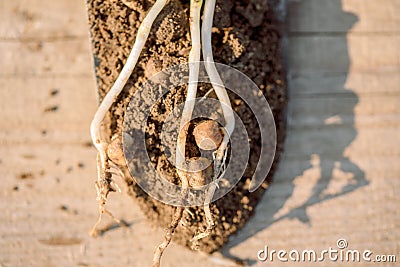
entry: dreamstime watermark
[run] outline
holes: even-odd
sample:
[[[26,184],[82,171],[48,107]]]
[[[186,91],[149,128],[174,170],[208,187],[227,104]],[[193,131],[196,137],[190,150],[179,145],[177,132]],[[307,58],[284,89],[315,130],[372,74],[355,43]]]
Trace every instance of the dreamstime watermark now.
[[[243,119],[233,110],[235,128],[229,138],[229,155],[223,170],[223,175],[200,187],[191,187],[184,190],[181,186],[171,181],[170,167],[181,170],[182,166],[176,164],[177,142],[180,129],[181,116],[185,103],[168,105],[164,101],[168,95],[177,93],[180,88],[187,86],[189,74],[189,64],[182,64],[161,71],[145,82],[132,96],[124,116],[122,140],[124,153],[130,173],[140,187],[152,197],[166,204],[177,206],[200,206],[216,200],[222,197],[232,190],[242,177],[247,167],[251,152],[247,130],[245,125],[249,118]],[[224,88],[247,106],[257,123],[261,137],[258,144],[260,148],[260,155],[249,186],[249,191],[253,192],[262,184],[270,169],[275,155],[276,143],[276,132],[274,118],[268,103],[263,94],[255,83],[243,73],[226,65],[214,63],[223,84],[216,85]],[[214,98],[206,97],[200,97],[186,102],[193,106],[192,120],[201,119],[215,120],[222,128],[226,125],[223,111],[230,107]],[[203,84],[211,84],[204,62],[199,62],[199,76],[196,83]],[[174,109],[156,116],[163,117],[162,130],[154,124],[154,110],[167,110],[172,105]],[[161,171],[154,162],[161,152],[165,157]],[[217,183],[217,188],[214,193],[212,199],[208,199],[207,192],[213,183]],[[152,123],[153,140],[149,140],[149,119]],[[214,154],[205,154],[201,153],[201,157],[206,157],[212,163]],[[154,131],[158,131],[156,135],[160,136],[161,140],[154,139]],[[184,197],[183,191],[188,192]],[[173,97],[170,102],[176,101]],[[202,166],[205,170],[208,166]],[[157,151],[156,156],[153,151]]]
[[[366,249],[362,250],[354,249],[349,249],[347,239],[339,238],[336,243],[336,247],[330,247],[326,249],[318,251],[313,249],[297,250],[298,249],[284,250],[277,250],[271,249],[267,246],[257,252],[257,259],[263,262],[267,261],[271,262],[275,261],[286,262],[322,262],[326,261],[339,262],[390,262],[394,263],[397,262],[397,257],[393,254],[375,254],[372,250]]]

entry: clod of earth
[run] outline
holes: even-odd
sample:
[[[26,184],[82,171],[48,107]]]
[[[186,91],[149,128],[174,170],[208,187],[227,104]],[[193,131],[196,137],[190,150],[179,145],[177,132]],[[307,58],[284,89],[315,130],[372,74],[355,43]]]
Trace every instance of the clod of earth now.
[[[172,235],[175,242],[192,248],[194,241],[198,249],[210,253],[220,248],[228,241],[228,236],[234,233],[243,226],[253,213],[255,207],[268,184],[278,161],[284,134],[284,120],[283,112],[286,105],[286,86],[281,61],[279,24],[274,17],[274,1],[268,1],[267,7],[258,10],[254,16],[264,17],[256,26],[246,10],[252,9],[246,0],[234,1],[217,1],[215,11],[211,8],[214,1],[205,1],[204,10],[213,10],[210,21],[210,11],[204,14],[202,33],[203,60],[213,62],[210,46],[214,49],[217,61],[237,68],[255,81],[269,102],[275,118],[278,140],[276,157],[272,168],[262,187],[250,195],[248,188],[260,151],[258,145],[260,138],[259,128],[250,108],[234,94],[227,99],[217,93],[218,88],[211,95],[232,105],[232,109],[242,118],[248,132],[252,154],[248,163],[249,167],[239,182],[230,193],[213,203],[208,208],[212,217],[212,228],[209,230],[210,218],[204,211],[207,207],[192,207],[184,210],[164,204],[150,197],[138,186],[128,172],[124,163],[119,156],[113,157],[112,143],[100,148],[107,152],[99,159],[105,168],[109,165],[109,159],[119,167],[129,188],[129,193],[145,211],[150,221],[162,227],[169,225],[169,230],[161,247],[171,241]],[[135,70],[126,80],[118,96],[113,98],[103,117],[109,114],[109,120],[104,121],[102,136],[108,141],[110,136],[121,135],[124,111],[135,90],[154,73],[168,67],[187,62],[187,54],[181,51],[191,51],[189,35],[189,4],[181,1],[168,1],[160,12],[153,24],[143,51],[137,59]],[[148,11],[154,1],[138,0],[133,10],[121,1],[88,0],[88,9],[99,95],[101,102],[116,80],[132,48],[132,43],[140,31],[136,31]],[[147,134],[151,144],[159,142],[164,115],[170,112],[187,98],[188,88],[177,88],[175,92],[170,92],[158,105],[152,115],[149,127],[156,130]],[[100,214],[105,213],[113,217],[105,208],[105,200],[109,193],[113,191],[111,175],[106,168],[105,172],[99,173],[104,177],[97,182],[99,192]],[[180,176],[157,147],[153,147],[150,152],[153,156],[153,164],[168,173],[178,181]],[[200,155],[189,147],[201,146],[196,137],[198,131],[189,124],[187,133],[195,136],[186,140],[189,148],[190,158],[198,159]],[[204,173],[198,173],[194,175],[199,180],[215,179],[214,175],[209,176],[207,169]],[[210,88],[199,84],[197,94],[204,95]],[[193,238],[204,233],[208,230],[208,236],[193,241]],[[217,149],[223,141],[218,141],[218,137],[213,136]],[[251,1],[264,4],[264,0]],[[188,186],[197,186],[192,181]],[[241,46],[240,54],[236,46]],[[224,139],[226,132],[220,133]],[[231,130],[225,123],[224,128]],[[148,71],[150,62],[152,71]],[[184,223],[178,224],[181,219]]]

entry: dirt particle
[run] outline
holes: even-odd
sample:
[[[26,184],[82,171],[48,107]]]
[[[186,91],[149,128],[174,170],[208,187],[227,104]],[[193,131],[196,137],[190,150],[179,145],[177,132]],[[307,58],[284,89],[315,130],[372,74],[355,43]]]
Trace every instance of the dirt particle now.
[[[29,43],[26,44],[28,49],[33,52],[37,52],[41,50],[42,50],[43,46],[43,44],[40,40],[39,42],[35,42]]]
[[[145,74],[147,77],[151,77],[155,75],[156,73],[160,71],[157,67],[156,64],[153,59],[150,58],[144,68]]]
[[[44,176],[46,174],[45,170],[41,170],[39,173],[40,176]]]
[[[244,196],[241,201],[241,203],[247,205],[249,202],[249,198],[246,196]]]
[[[68,206],[64,205],[60,205],[59,209],[63,211],[68,211],[69,207],[68,209]]]
[[[34,159],[36,156],[32,154],[24,154],[23,153],[22,158],[32,160],[30,159]]]
[[[118,165],[124,165],[126,164],[124,155],[123,150],[121,138],[117,137],[115,138],[113,138],[110,144],[107,149],[107,154],[111,161]]]
[[[93,147],[93,143],[91,141],[87,141],[83,143],[82,142],[82,146],[87,147]]]
[[[22,180],[33,179],[35,178],[33,174],[29,172],[25,173],[21,173],[18,177],[20,177],[18,178]]]
[[[224,229],[226,230],[230,228],[230,224],[226,222],[223,222],[222,224]]]
[[[59,236],[55,236],[57,237],[52,237],[48,239],[39,239],[38,241],[43,244],[45,245],[56,246],[62,246],[77,245],[82,243],[82,240],[78,238],[70,238]]]
[[[239,58],[241,56],[245,49],[244,46],[241,41],[232,30],[233,30],[232,27],[229,27],[224,29],[224,36],[222,42],[224,44],[228,44],[233,53],[233,55],[235,58]]]
[[[247,19],[249,23],[252,27],[257,27],[261,25],[265,21],[264,16],[265,12],[269,9],[268,8],[269,1],[243,1],[248,4],[246,6],[240,5],[239,4],[236,8],[236,12],[237,12]]]
[[[189,48],[184,48],[179,51],[178,50],[178,55],[181,56],[188,56],[190,52],[191,48],[192,47],[187,47]]]
[[[42,130],[41,133],[43,136],[47,135],[47,130]]]
[[[79,162],[78,164],[78,168],[79,168],[83,169],[85,166],[86,165],[82,162]]]
[[[51,66],[46,66],[41,69],[45,72],[48,72],[52,70]]]
[[[24,20],[28,22],[32,22],[36,17],[35,14],[28,10],[24,10],[19,8],[20,7],[17,7],[13,9],[13,13],[15,14]]]
[[[19,191],[19,186],[14,186],[13,189],[13,191]]]
[[[69,166],[66,170],[67,173],[69,173],[73,171],[73,167],[71,166]]]
[[[59,89],[52,89],[50,93],[50,96],[54,97],[55,96],[59,94]]]
[[[54,105],[52,106],[46,107],[44,110],[44,112],[55,112],[59,109],[58,105]]]
[[[55,165],[59,165],[61,163],[61,159],[59,158],[55,161]]]

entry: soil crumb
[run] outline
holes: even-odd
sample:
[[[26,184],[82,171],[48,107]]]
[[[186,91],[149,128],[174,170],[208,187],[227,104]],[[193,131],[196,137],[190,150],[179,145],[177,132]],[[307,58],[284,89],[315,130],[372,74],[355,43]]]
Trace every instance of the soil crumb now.
[[[53,97],[58,95],[59,93],[59,89],[52,89],[50,93],[50,97],[51,95]]]
[[[18,177],[19,179],[24,180],[33,179],[35,178],[33,174],[29,172],[25,172],[27,173],[21,173]]]
[[[68,238],[60,236],[55,236],[57,237],[52,237],[48,239],[43,239],[37,240],[41,243],[46,245],[55,246],[64,246],[77,245],[82,243],[82,240],[78,238]]]
[[[45,112],[55,112],[60,108],[56,105],[52,106],[50,106],[45,108],[44,111]]]

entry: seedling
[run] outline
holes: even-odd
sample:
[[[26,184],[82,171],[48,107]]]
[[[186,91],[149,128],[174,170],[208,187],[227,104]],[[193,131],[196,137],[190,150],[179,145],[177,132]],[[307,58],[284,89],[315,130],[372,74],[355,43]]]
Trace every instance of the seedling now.
[[[198,240],[209,235],[214,225],[212,215],[209,207],[220,179],[224,173],[227,150],[229,139],[235,127],[234,117],[229,98],[222,81],[214,64],[211,42],[212,25],[215,6],[215,0],[205,0],[203,15],[203,24],[200,30],[201,8],[204,0],[190,0],[190,32],[192,45],[189,56],[189,76],[188,89],[180,123],[180,130],[178,135],[176,155],[176,165],[182,188],[182,198],[186,195],[188,188],[200,185],[203,173],[196,174],[194,178],[182,170],[187,160],[185,156],[185,148],[188,132],[188,128],[192,117],[197,91],[201,51],[202,50],[205,67],[213,88],[221,104],[225,122],[225,126],[217,130],[221,135],[217,145],[213,160],[213,166],[212,181],[206,193],[204,208],[207,225],[206,231],[195,236],[192,240],[195,248]],[[101,220],[102,214],[108,214],[111,218],[120,223],[105,207],[108,194],[114,189],[111,177],[111,157],[107,152],[111,151],[109,142],[101,134],[101,126],[105,116],[121,92],[134,69],[149,34],[153,22],[165,5],[168,0],[157,0],[139,27],[133,48],[122,70],[114,84],[102,101],[95,115],[90,127],[92,140],[98,152],[97,162],[98,176],[96,183],[99,205],[99,217],[91,233],[96,234],[96,228]],[[155,252],[153,260],[153,266],[159,266],[163,252],[170,242],[173,234],[182,217],[185,207],[177,207],[171,223],[167,230],[163,243],[158,246]]]
[[[108,215],[119,224],[122,223],[112,215],[112,213],[107,210],[105,206],[108,195],[110,192],[115,191],[112,186],[112,181],[110,172],[109,158],[107,154],[108,145],[109,145],[105,138],[101,134],[101,126],[106,114],[119,95],[131,75],[150,32],[151,27],[154,21],[167,2],[167,0],[157,0],[144,19],[138,30],[135,42],[128,58],[116,81],[102,101],[96,112],[91,124],[90,129],[92,141],[98,152],[97,161],[97,171],[98,171],[96,184],[97,194],[97,199],[99,202],[99,216],[97,221],[91,231],[91,235],[95,236],[97,232],[96,229],[101,220],[104,213]]]

